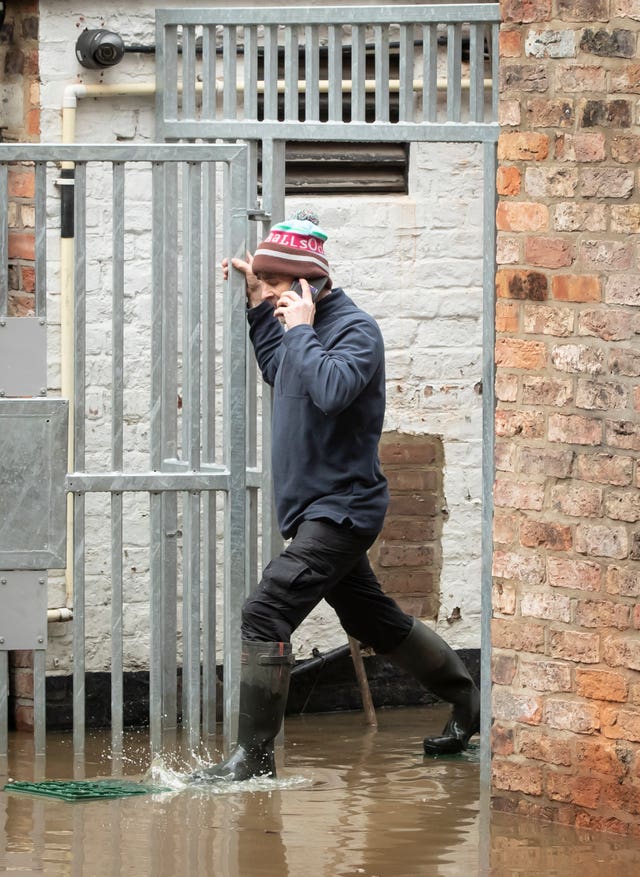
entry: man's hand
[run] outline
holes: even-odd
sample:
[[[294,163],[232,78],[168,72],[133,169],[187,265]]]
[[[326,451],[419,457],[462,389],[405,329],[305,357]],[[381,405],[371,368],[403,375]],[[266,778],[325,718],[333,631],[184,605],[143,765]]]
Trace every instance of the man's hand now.
[[[262,302],[262,284],[252,271],[253,257],[247,250],[246,257],[246,261],[236,258],[231,259],[231,265],[245,275],[245,280],[246,294],[249,307],[255,307]],[[228,279],[229,269],[229,262],[226,257],[221,264],[224,280]]]
[[[300,278],[300,284],[302,288],[302,295],[298,295],[293,289],[283,293],[278,300],[274,315],[284,321],[287,328],[291,328],[298,325],[313,325],[315,316],[315,305],[313,301],[309,284],[304,278]]]

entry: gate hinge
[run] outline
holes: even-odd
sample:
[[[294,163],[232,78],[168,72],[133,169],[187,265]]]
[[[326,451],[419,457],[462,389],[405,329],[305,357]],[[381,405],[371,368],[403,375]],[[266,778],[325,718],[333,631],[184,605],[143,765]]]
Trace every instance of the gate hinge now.
[[[259,208],[254,209],[247,209],[247,215],[249,220],[257,222],[259,221],[270,222],[271,220],[271,214]]]

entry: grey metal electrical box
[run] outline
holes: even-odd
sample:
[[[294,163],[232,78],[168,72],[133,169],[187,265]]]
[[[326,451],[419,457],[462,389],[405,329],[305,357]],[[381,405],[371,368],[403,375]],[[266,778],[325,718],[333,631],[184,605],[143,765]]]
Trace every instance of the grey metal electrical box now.
[[[37,317],[4,317],[0,322],[0,396],[5,397],[15,397],[42,396],[46,395],[47,379],[47,366],[46,325],[45,320]]]
[[[67,463],[68,401],[61,399],[0,400],[0,570],[30,570],[59,569],[66,567],[66,504],[65,481]]]
[[[0,571],[0,651],[42,649],[46,649],[47,639],[47,577],[45,571]]]

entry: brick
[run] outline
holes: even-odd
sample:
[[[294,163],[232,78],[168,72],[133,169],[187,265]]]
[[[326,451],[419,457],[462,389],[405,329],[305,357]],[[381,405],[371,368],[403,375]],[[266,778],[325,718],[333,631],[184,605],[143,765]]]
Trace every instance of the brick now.
[[[545,21],[551,17],[551,11],[552,7],[551,0],[504,0],[501,7],[502,17],[504,22],[523,23]]]
[[[522,34],[520,30],[516,29],[508,30],[504,29],[499,32],[499,56],[502,58],[520,57],[522,53]]]
[[[499,88],[501,95],[513,91],[545,93],[549,87],[548,70],[546,65],[520,65],[503,62],[500,66],[499,75]]]
[[[550,799],[570,803],[582,807],[593,809],[598,807],[602,792],[602,783],[599,778],[580,776],[549,770],[546,774],[545,783],[545,790]]]
[[[599,591],[601,587],[602,572],[599,565],[595,563],[577,560],[554,557],[547,557],[547,581],[550,586],[587,591]]]
[[[8,235],[8,257],[11,259],[19,259],[34,260],[35,256],[35,237],[33,232],[10,231]]]
[[[504,479],[498,479],[494,486],[494,502],[497,507],[504,507],[518,509],[542,510],[544,502],[544,485],[519,481],[511,481]]]
[[[621,308],[613,308],[609,307],[605,310],[599,309],[582,311],[578,316],[578,335],[586,336],[588,335],[598,337],[606,341],[613,341],[628,340],[635,334],[640,334],[640,314],[632,314]]]
[[[521,688],[531,688],[543,692],[569,692],[572,688],[572,665],[556,661],[520,661],[518,673],[518,680]]]
[[[499,195],[509,196],[519,194],[521,186],[521,174],[519,169],[514,166],[503,166],[498,167],[497,174],[497,191]]]
[[[495,551],[493,558],[493,575],[498,578],[518,581],[528,585],[538,585],[543,583],[545,571],[544,559],[537,555],[522,555],[515,552]]]
[[[516,446],[513,443],[501,442],[496,443],[495,458],[496,467],[498,471],[515,471]]]
[[[559,161],[568,161],[581,163],[598,162],[603,161],[606,157],[606,141],[604,135],[599,132],[578,132],[574,134],[564,133],[556,134],[555,141],[554,158]]]
[[[35,171],[26,169],[10,167],[8,175],[8,192],[9,198],[34,198],[35,194]]]
[[[611,16],[623,18],[627,17],[640,22],[640,7],[638,4],[638,0],[613,0],[612,11]]]
[[[576,528],[575,539],[575,548],[578,553],[596,557],[610,557],[616,559],[622,559],[628,556],[629,550],[629,543],[626,529],[619,527],[609,527],[602,525],[585,525],[581,524]]]
[[[640,742],[640,710],[636,710],[632,708],[625,709],[612,707],[610,711],[606,712],[603,717],[603,723],[602,732],[604,736],[609,739],[624,740],[631,742]]]
[[[387,516],[384,526],[383,532],[380,538],[389,541],[398,540],[412,542],[430,541],[436,538],[437,534],[436,528],[432,520],[420,518],[395,518],[392,516]]]
[[[540,697],[526,693],[516,693],[497,686],[493,691],[493,705],[492,716],[499,721],[517,722],[522,724],[539,725],[542,718],[542,707],[543,703]]]
[[[523,379],[522,386],[522,400],[524,404],[542,405],[562,407],[573,402],[573,381],[537,376],[528,376]]]
[[[33,704],[17,703],[14,710],[14,715],[15,729],[18,731],[27,731],[32,732],[34,728],[34,709]]]
[[[492,635],[492,648],[512,649],[519,652],[538,653],[543,653],[545,648],[545,625],[529,622],[525,623],[514,620],[494,618],[491,623]]]
[[[636,234],[640,233],[640,205],[634,203],[627,205],[611,205],[611,230],[616,233],[623,234]]]
[[[562,594],[542,592],[528,592],[522,595],[520,605],[520,611],[523,618],[530,617],[563,622],[567,623],[571,621],[571,599]]]
[[[605,231],[607,227],[607,213],[608,209],[605,204],[571,203],[562,202],[556,205],[554,209],[553,226],[556,230],[568,232],[579,231]]]
[[[520,238],[515,235],[509,235],[502,233],[497,234],[496,256],[497,264],[501,265],[517,263],[521,261],[520,254]],[[501,331],[509,331],[507,328]]]
[[[579,255],[583,270],[590,271],[616,272],[629,270],[634,264],[634,252],[632,244],[628,242],[616,241],[581,241]]]
[[[422,495],[418,494],[410,495],[391,495],[388,511],[389,515],[424,516],[433,516],[439,514],[441,503],[438,503],[436,496],[432,494]]]
[[[620,28],[615,28],[610,31],[603,28],[596,30],[588,28],[583,31],[580,43],[580,51],[603,57],[633,58],[636,48],[636,37],[632,31]]]
[[[577,768],[585,768],[591,773],[597,773],[621,779],[628,773],[627,757],[627,750],[623,747],[619,747],[605,740],[579,739],[575,745],[575,762]],[[601,671],[577,671],[584,674],[597,673]]]
[[[427,545],[405,545],[396,543],[388,545],[383,544],[380,548],[378,559],[379,565],[383,567],[393,567],[406,566],[413,567],[432,564],[434,560],[434,547]]]
[[[633,522],[640,520],[640,492],[635,490],[631,491],[622,491],[609,493],[605,502],[605,510],[606,516],[614,520]]]
[[[423,436],[405,436],[396,439],[396,433],[384,433],[379,448],[380,461],[384,464],[406,464],[427,465],[432,464],[436,461],[439,451],[439,441]]]
[[[600,445],[602,441],[602,424],[599,420],[583,417],[579,415],[572,415],[550,414],[548,428],[548,441],[582,445]]]
[[[630,626],[630,606],[606,600],[586,600],[577,602],[575,621],[581,627],[602,629],[607,628],[615,628],[619,630],[627,630]]]
[[[591,275],[556,275],[552,277],[552,296],[554,300],[579,302],[598,301],[601,299],[601,283],[599,277]]]
[[[491,751],[494,756],[508,756],[514,754],[514,734],[513,729],[503,726],[498,723],[493,723],[490,734],[491,738]]]
[[[613,783],[606,785],[603,789],[604,800],[614,809],[620,811],[628,816],[640,816],[640,785],[626,782],[622,784],[618,783]]]
[[[385,471],[389,486],[394,492],[409,491],[434,491],[438,489],[441,478],[441,474],[434,469],[424,469],[404,467],[400,469],[389,467]]]
[[[612,70],[610,76],[610,93],[622,93],[626,94],[635,93],[640,93],[640,64],[635,64],[625,65],[624,69]]]
[[[544,434],[544,413],[535,411],[509,410],[498,409],[495,416],[496,434],[500,437],[512,437],[517,436],[527,439],[543,438]]]
[[[611,382],[601,383],[579,379],[577,387],[575,407],[591,410],[606,410],[610,411],[626,408],[628,401],[628,392],[625,386]]]
[[[569,267],[575,259],[575,248],[571,242],[562,238],[536,237],[526,237],[524,253],[526,262],[537,267],[552,268]]]
[[[16,650],[11,652],[11,666],[17,668],[26,668],[33,669],[34,663],[34,654],[32,650]]]
[[[502,161],[526,161],[533,160],[540,161],[546,159],[549,153],[549,135],[532,132],[506,132],[499,135],[498,146],[498,159]]]
[[[542,305],[525,305],[523,316],[524,331],[533,334],[545,334],[560,337],[566,337],[573,334],[574,318],[574,312],[568,308]]]
[[[574,197],[579,181],[578,169],[561,165],[559,166],[527,167],[525,173],[525,190],[526,194],[536,199],[566,197]]]
[[[541,767],[535,767],[520,763],[512,759],[507,759],[494,758],[492,764],[492,789],[520,792],[530,795],[541,796],[543,791],[543,773]]]
[[[571,527],[559,524],[546,522],[523,520],[520,526],[520,542],[523,546],[535,548],[542,547],[549,550],[562,551],[568,551],[572,547],[573,541]]]
[[[619,486],[625,486],[631,483],[633,467],[633,460],[629,457],[610,454],[579,454],[576,459],[576,473],[580,480]]]
[[[496,212],[496,223],[498,231],[546,231],[549,226],[549,210],[546,205],[533,202],[511,202],[499,201]]]
[[[621,164],[631,163],[636,164],[640,162],[640,135],[628,134],[624,135],[615,135],[611,138],[610,147],[612,159]]]
[[[514,586],[499,582],[495,582],[492,588],[492,605],[494,612],[503,615],[514,615],[516,608],[516,590]]]
[[[554,658],[559,658],[581,663],[598,663],[600,659],[600,637],[596,634],[566,630],[551,630],[549,636],[549,655]]]
[[[551,357],[553,366],[559,370],[571,373],[586,373],[592,375],[600,375],[605,373],[604,356],[604,351],[599,347],[582,344],[565,344],[553,347]]]
[[[634,191],[634,172],[629,169],[613,167],[586,167],[580,171],[580,194],[584,197],[607,198],[628,198]]]
[[[11,690],[12,694],[16,697],[26,699],[32,699],[34,692],[33,673],[31,669],[16,669],[11,672],[12,681]]]
[[[519,126],[521,121],[521,110],[519,100],[503,100],[499,100],[498,111],[498,119],[500,127]]]
[[[559,17],[565,21],[585,22],[592,21],[608,21],[609,17],[609,4],[608,0],[557,0],[557,6]]]
[[[555,88],[555,93],[574,93],[583,94],[587,92],[605,93],[607,84],[606,71],[602,65],[592,65],[570,63],[557,65],[554,70]]]
[[[565,99],[532,98],[527,101],[526,108],[526,121],[533,128],[560,128],[573,126],[575,120],[574,115],[574,105],[573,100]]]
[[[610,667],[623,667],[633,670],[640,670],[640,638],[634,633],[627,636],[613,637],[605,638],[603,654],[604,660]]]
[[[612,447],[627,450],[640,451],[640,426],[634,422],[617,420],[618,421],[606,421],[605,427],[606,431],[606,443]]]
[[[370,558],[376,569],[376,573],[385,591],[398,595],[399,594],[418,596],[424,596],[435,589],[435,576],[433,571],[422,568],[403,568],[398,569],[380,568],[375,561],[373,554]]]
[[[520,469],[532,475],[540,475],[561,478],[567,477],[570,473],[574,454],[571,450],[558,449],[546,446],[547,447],[523,447],[520,452]]]
[[[617,702],[626,702],[628,695],[628,682],[621,674],[607,671],[592,669],[588,670],[577,668],[575,672],[576,684],[576,693],[584,698]]]
[[[546,276],[540,272],[512,269],[501,269],[496,272],[496,290],[498,299],[509,299],[542,301],[546,299],[548,294],[548,281]]]
[[[507,545],[511,544],[517,537],[518,529],[516,515],[504,514],[497,510],[494,515],[493,522],[493,533],[494,541],[500,543]]]
[[[564,58],[575,57],[576,51],[576,45],[575,32],[571,30],[549,30],[537,31],[530,28],[525,43],[525,54],[530,57],[543,58]]]
[[[613,304],[635,306],[640,306],[640,275],[628,275],[623,275],[615,276],[607,278],[605,299],[607,303]]]
[[[632,124],[632,112],[631,101],[616,99],[611,101],[599,100],[586,100],[581,103],[581,110],[578,123],[583,127],[598,127],[629,128]]]
[[[518,753],[525,757],[551,764],[570,766],[572,762],[570,744],[565,740],[559,737],[544,733],[540,728],[534,729],[524,728],[519,731],[518,738]]]
[[[614,565],[610,565],[607,569],[605,584],[608,593],[625,597],[640,597],[640,568],[635,565],[627,567],[618,567]]]
[[[515,677],[517,662],[515,656],[504,654],[493,654],[491,660],[492,680],[495,684],[504,685],[510,685]]]
[[[495,387],[497,399],[504,402],[515,402],[517,398],[518,384],[518,379],[516,375],[498,372],[496,376]]]
[[[626,349],[617,347],[610,353],[609,363],[609,367],[612,374],[630,377],[636,377],[640,376],[640,353],[633,349]]]
[[[496,340],[495,351],[495,359],[497,367],[525,369],[541,369],[545,367],[546,361],[546,346],[543,342],[531,341],[514,338],[500,338]]]
[[[560,730],[565,730],[580,734],[592,734],[600,729],[600,718],[598,705],[577,700],[550,697],[546,700],[544,710],[544,722],[550,727]]]

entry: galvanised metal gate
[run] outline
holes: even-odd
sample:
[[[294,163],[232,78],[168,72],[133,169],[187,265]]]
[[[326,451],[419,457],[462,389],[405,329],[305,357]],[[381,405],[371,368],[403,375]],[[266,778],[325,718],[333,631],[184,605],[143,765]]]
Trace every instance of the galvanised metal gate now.
[[[501,18],[499,4],[464,4],[451,5],[166,9],[156,11],[156,135],[158,140],[244,140],[249,146],[249,204],[255,218],[262,220],[265,233],[270,223],[283,218],[285,197],[285,145],[287,141],[440,142],[480,142],[484,144],[483,374],[482,667],[482,777],[486,787],[489,782],[491,564],[492,560],[494,405],[495,186],[498,96],[498,31]],[[263,554],[267,561],[278,541],[271,524],[269,479],[256,477],[254,490],[250,485],[250,535],[256,532],[257,487],[262,484]],[[249,454],[255,463],[255,440],[258,433],[255,376],[250,374],[248,389]],[[262,459],[269,453],[270,393],[262,388]],[[249,556],[250,578],[255,581],[257,554]],[[258,160],[262,166],[261,195],[258,199]]]
[[[73,666],[74,752],[84,752],[86,654],[103,648],[95,634],[98,626],[109,644],[104,660],[111,668],[111,716],[113,757],[123,752],[123,674],[128,634],[144,646],[148,633],[149,713],[152,752],[160,750],[164,730],[175,728],[180,710],[177,680],[178,605],[182,603],[182,720],[192,746],[216,729],[216,570],[223,573],[225,649],[238,654],[240,609],[246,595],[245,532],[246,488],[245,387],[245,291],[237,276],[220,284],[219,260],[247,252],[247,147],[243,145],[68,145],[0,145],[0,607],[0,761],[7,756],[8,651],[34,649],[35,752],[45,752],[45,652],[47,645],[47,572],[66,566],[65,487],[72,498]],[[21,162],[35,165],[36,315],[22,318],[8,317],[8,169]],[[61,183],[73,187],[72,235],[74,245],[71,324],[65,325],[65,304],[56,293],[60,227],[56,224],[59,197],[52,197],[61,161],[67,170]],[[73,397],[44,399],[48,387],[59,387],[58,374],[47,369],[46,338],[63,338],[61,371],[71,357]],[[111,532],[107,558],[92,555],[96,519]],[[133,580],[130,553],[143,560],[142,585]],[[108,613],[95,601],[107,581]],[[227,699],[234,698],[238,675],[229,677]],[[47,303],[59,306],[61,317],[47,315]],[[66,469],[68,413],[72,440]]]

